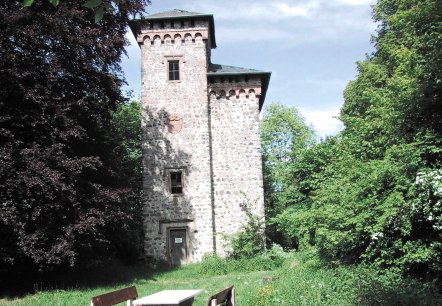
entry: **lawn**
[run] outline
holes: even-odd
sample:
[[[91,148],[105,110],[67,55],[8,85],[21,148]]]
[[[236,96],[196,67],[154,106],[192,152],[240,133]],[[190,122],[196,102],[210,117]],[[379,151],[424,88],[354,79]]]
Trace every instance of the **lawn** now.
[[[230,273],[226,275],[207,275],[200,272],[201,265],[195,264],[174,270],[160,272],[148,273],[143,277],[140,272],[134,273],[136,276],[131,282],[118,282],[113,285],[95,287],[89,286],[79,288],[46,290],[38,292],[34,294],[28,294],[21,297],[6,297],[0,298],[0,305],[33,305],[38,306],[57,305],[61,306],[80,305],[90,305],[90,297],[129,286],[135,285],[140,297],[148,295],[166,289],[203,289],[202,293],[196,296],[194,305],[199,306],[206,305],[208,297],[218,291],[228,286],[233,284],[237,290],[236,297],[239,305],[252,305],[256,293],[262,285],[263,277],[271,276],[276,272],[270,271],[259,271]],[[146,269],[146,267],[140,267],[140,269]]]
[[[442,305],[442,299],[435,284],[405,278],[392,271],[381,271],[373,267],[363,266],[340,266],[332,267],[321,262],[316,255],[308,252],[299,252],[276,256],[260,255],[253,259],[227,260],[211,257],[199,264],[194,264],[172,270],[145,265],[135,266],[110,265],[104,270],[86,270],[79,274],[60,277],[55,285],[39,284],[44,289],[35,293],[18,296],[0,296],[0,305],[33,305],[37,306],[58,305],[62,306],[77,305],[89,305],[92,296],[134,285],[136,286],[140,297],[166,289],[201,289],[202,293],[196,296],[195,306],[205,306],[209,296],[230,285],[234,285],[236,290],[236,300],[238,306],[282,305],[287,306],[306,305],[331,305],[335,306],[368,305]],[[271,277],[272,282],[264,284],[262,279]],[[73,286],[69,287],[64,285],[68,280]]]

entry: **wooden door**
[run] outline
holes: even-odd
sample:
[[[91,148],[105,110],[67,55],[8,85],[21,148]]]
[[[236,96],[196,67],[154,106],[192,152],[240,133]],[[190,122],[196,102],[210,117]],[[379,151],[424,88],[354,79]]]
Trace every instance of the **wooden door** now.
[[[169,234],[169,239],[170,261],[171,265],[175,266],[179,266],[187,262],[187,241],[186,236],[187,232],[186,229],[170,229]]]

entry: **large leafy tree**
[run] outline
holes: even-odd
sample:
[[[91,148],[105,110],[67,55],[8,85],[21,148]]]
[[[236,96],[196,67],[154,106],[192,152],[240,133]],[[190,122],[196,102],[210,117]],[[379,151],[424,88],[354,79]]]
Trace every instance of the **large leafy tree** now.
[[[380,26],[374,40],[376,51],[365,60],[358,63],[358,75],[356,80],[350,82],[345,91],[345,103],[340,113],[346,129],[336,137],[331,147],[322,145],[304,154],[303,160],[312,162],[304,165],[309,177],[305,176],[303,171],[294,171],[295,176],[306,189],[305,209],[297,210],[292,208],[277,216],[278,226],[293,235],[305,235],[310,243],[315,245],[323,257],[336,261],[347,262],[369,261],[383,267],[400,267],[405,273],[440,277],[442,273],[442,195],[440,170],[442,165],[442,55],[442,2],[437,0],[379,0],[374,7],[374,18]],[[328,148],[332,150],[332,154],[327,153]]]
[[[398,1],[380,0],[374,8],[374,18],[379,24],[378,34],[374,39],[376,51],[370,58],[358,64],[359,72],[358,78],[350,83],[345,92],[345,103],[340,115],[346,126],[343,136],[349,161],[356,160],[340,169],[348,169],[347,178],[340,178],[323,187],[322,200],[333,193],[333,186],[339,186],[344,195],[341,199],[329,199],[329,203],[335,203],[347,208],[345,212],[353,222],[345,226],[347,233],[339,241],[349,243],[353,257],[372,260],[386,266],[397,265],[410,272],[417,273],[442,273],[442,248],[440,242],[442,237],[440,200],[439,171],[442,161],[442,103],[441,99],[442,89],[442,2],[435,0],[416,1],[402,0]],[[340,243],[330,244],[330,239],[325,239],[328,248],[337,255],[345,253]],[[345,180],[354,175],[360,177],[355,184]],[[334,227],[342,234],[341,227]]]
[[[124,239],[124,232],[130,226],[132,217],[128,204],[134,196],[130,185],[121,178],[112,156],[116,144],[108,137],[112,111],[125,100],[119,88],[124,81],[119,63],[126,44],[125,33],[129,16],[142,11],[148,0],[121,0],[117,10],[103,18],[99,24],[94,23],[94,11],[83,7],[84,1],[63,1],[56,7],[45,1],[39,1],[24,9],[21,1],[3,1],[0,5],[0,227],[0,271],[27,266],[44,270],[63,265],[74,265],[80,262],[91,262],[114,253],[119,239]]]
[[[265,109],[261,123],[261,134],[264,170],[264,180],[265,198],[266,218],[269,220],[289,206],[296,202],[299,197],[299,187],[296,183],[294,184],[292,172],[300,158],[301,154],[315,143],[315,134],[312,128],[307,125],[304,119],[296,108],[283,105],[279,103],[272,103]],[[283,237],[279,237],[275,231],[273,225],[269,224],[267,228],[270,238],[280,243],[285,243]]]

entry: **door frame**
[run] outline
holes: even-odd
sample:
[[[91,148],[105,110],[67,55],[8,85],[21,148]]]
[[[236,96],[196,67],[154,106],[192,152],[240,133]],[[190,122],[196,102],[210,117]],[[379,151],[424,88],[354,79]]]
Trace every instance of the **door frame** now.
[[[185,230],[186,246],[186,254],[187,254],[185,262],[187,264],[191,262],[190,244],[189,233],[189,227],[187,226],[177,226],[175,227],[167,227],[166,233],[166,246],[167,250],[166,252],[167,258],[169,265],[172,265],[172,256],[171,252],[172,244],[170,237],[170,235],[171,231],[176,230]]]

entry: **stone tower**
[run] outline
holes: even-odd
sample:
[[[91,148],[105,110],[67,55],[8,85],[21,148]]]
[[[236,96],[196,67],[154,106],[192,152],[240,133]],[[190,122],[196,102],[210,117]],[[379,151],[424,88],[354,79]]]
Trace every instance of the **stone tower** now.
[[[262,164],[260,148],[259,113],[263,104],[270,77],[269,72],[212,64],[210,60],[212,49],[216,47],[213,15],[174,10],[133,21],[130,26],[141,48],[142,58],[142,71],[143,185],[143,194],[145,225],[145,250],[147,255],[166,260],[175,265],[202,260],[203,254],[215,252],[225,256],[229,251],[228,236],[238,231],[248,220],[243,203],[256,215],[264,217]]]

